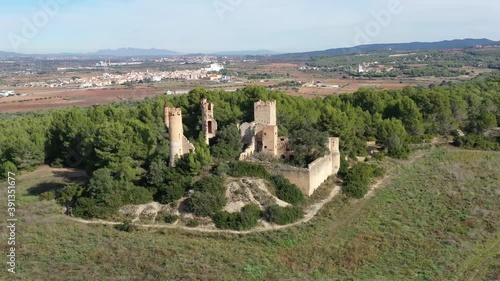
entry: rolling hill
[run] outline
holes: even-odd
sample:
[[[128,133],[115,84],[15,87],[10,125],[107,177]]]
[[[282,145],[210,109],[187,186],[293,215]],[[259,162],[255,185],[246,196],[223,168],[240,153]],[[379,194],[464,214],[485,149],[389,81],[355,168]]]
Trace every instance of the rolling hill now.
[[[280,55],[283,57],[289,56],[290,57],[313,56],[323,56],[345,54],[388,50],[395,51],[413,51],[432,50],[455,49],[471,48],[477,45],[488,45],[499,44],[499,42],[486,39],[458,39],[456,40],[450,40],[435,42],[423,42],[401,43],[375,44],[363,45],[346,48],[329,49],[321,51],[306,52],[300,53],[291,53]]]

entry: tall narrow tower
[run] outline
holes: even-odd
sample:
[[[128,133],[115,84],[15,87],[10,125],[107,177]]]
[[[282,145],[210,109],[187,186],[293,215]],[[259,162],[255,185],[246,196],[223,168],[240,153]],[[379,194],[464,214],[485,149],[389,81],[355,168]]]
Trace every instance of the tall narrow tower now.
[[[260,124],[264,127],[261,132],[257,132],[257,149],[261,152],[274,156],[274,157],[278,155],[278,125],[277,127],[276,101],[265,102],[261,100],[254,104],[254,113],[255,123]]]
[[[169,108],[168,105],[165,105],[165,124],[169,130],[170,142],[170,155],[169,164],[171,167],[175,167],[175,160],[178,158],[191,151],[194,151],[194,147],[185,137],[183,133],[182,114],[182,110],[179,108]]]
[[[204,97],[202,100],[201,104],[202,120],[202,131],[205,138],[206,139],[206,143],[209,144],[210,139],[214,138],[216,136],[218,128],[217,127],[217,123],[214,116],[214,104],[207,101],[208,100]]]

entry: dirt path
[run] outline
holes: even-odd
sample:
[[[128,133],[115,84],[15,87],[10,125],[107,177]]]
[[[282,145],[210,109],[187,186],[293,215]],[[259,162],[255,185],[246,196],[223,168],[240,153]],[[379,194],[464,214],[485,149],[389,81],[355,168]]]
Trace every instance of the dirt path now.
[[[279,225],[273,226],[269,225],[265,227],[258,227],[252,230],[246,231],[223,230],[215,229],[189,228],[189,227],[174,225],[166,225],[144,224],[135,224],[136,226],[148,228],[155,228],[178,229],[194,232],[211,233],[218,233],[241,234],[247,234],[271,231],[279,230],[288,228],[302,224],[308,222],[315,217],[321,208],[332,200],[336,196],[341,192],[341,186],[336,186],[330,193],[328,197],[315,204],[309,206],[305,212],[304,218],[292,224],[284,225]],[[116,225],[122,224],[121,222],[117,222],[101,220],[86,220],[75,218],[66,217],[70,220],[86,224]]]

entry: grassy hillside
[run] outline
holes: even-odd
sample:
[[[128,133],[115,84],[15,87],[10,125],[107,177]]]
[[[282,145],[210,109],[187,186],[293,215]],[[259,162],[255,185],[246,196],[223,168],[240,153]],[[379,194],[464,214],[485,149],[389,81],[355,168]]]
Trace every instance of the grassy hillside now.
[[[61,180],[59,176],[39,171],[18,178],[18,192],[25,194],[20,200],[18,229],[19,257],[18,274],[12,280],[264,280],[498,280],[500,270],[500,202],[500,157],[499,153],[466,151],[451,149],[433,149],[413,162],[388,160],[389,176],[373,197],[354,202],[340,195],[329,204],[309,223],[283,231],[246,235],[206,234],[169,230],[142,230],[130,233],[120,232],[109,226],[88,226],[71,221],[59,214],[61,208],[52,202],[38,202],[35,196],[42,183]],[[0,225],[0,235],[6,237],[5,225]],[[3,258],[7,248],[3,241],[0,245]],[[5,198],[5,184],[1,183],[1,198]],[[7,279],[6,271],[1,271],[0,280]],[[27,195],[28,189],[34,186],[40,186],[30,191],[32,195]],[[1,208],[5,210],[5,200],[1,199]]]

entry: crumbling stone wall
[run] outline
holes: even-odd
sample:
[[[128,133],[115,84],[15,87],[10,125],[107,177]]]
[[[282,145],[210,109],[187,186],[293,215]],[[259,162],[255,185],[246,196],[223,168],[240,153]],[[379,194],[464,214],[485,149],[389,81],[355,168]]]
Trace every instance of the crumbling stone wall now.
[[[297,186],[306,196],[310,196],[331,176],[337,174],[340,168],[339,138],[329,138],[329,144],[330,154],[316,160],[307,166],[309,168],[299,168],[286,165],[277,166],[267,165],[266,168],[271,174],[277,174],[281,175]]]
[[[214,116],[214,104],[209,102],[206,98],[203,98],[201,103],[202,123],[202,132],[206,140],[206,143],[209,144],[210,140],[216,136],[218,128],[217,123]]]

